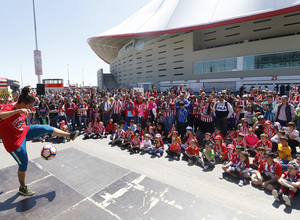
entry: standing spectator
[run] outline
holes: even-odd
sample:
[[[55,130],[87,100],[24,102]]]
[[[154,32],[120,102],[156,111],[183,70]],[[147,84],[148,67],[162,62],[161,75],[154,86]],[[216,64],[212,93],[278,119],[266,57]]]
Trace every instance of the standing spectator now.
[[[80,97],[79,102],[77,105],[77,113],[79,125],[78,123],[78,128],[81,132],[82,128],[86,128],[87,126],[87,114],[88,106],[86,102],[81,98]],[[82,122],[83,124],[84,127],[82,127]]]
[[[156,121],[157,113],[157,106],[155,102],[154,101],[154,97],[150,97],[148,105],[148,108],[150,112],[150,116],[149,114],[150,119],[152,122]]]
[[[126,125],[129,126],[131,120],[134,120],[135,112],[135,106],[133,101],[128,97],[127,96],[124,106],[126,121]]]
[[[166,96],[165,98],[165,102],[162,103],[162,110],[164,118],[165,132],[165,134],[168,134],[170,132],[172,127],[173,113],[174,107],[175,109],[174,103],[172,103],[169,96]]]
[[[268,94],[267,96],[267,100],[268,101],[264,102],[263,108],[264,114],[264,118],[267,120],[269,120],[273,122],[275,119],[275,114],[277,110],[277,106],[275,101],[273,101],[273,99],[272,95]]]
[[[200,128],[202,133],[204,134],[208,132],[208,133],[212,134],[214,130],[213,117],[213,111],[211,107],[211,104],[208,99],[204,101],[205,105],[201,108],[200,113]]]
[[[102,119],[103,119],[104,126],[107,126],[108,123],[111,115],[112,109],[112,105],[108,100],[108,96],[104,96],[104,100],[101,104],[100,107],[102,115]]]
[[[148,104],[147,106],[147,101],[144,97],[143,99],[142,102],[143,103],[138,106],[138,122],[141,124],[143,131],[146,127],[146,123],[149,115]]]
[[[64,107],[66,112],[67,120],[67,121],[69,124],[71,120],[72,122],[72,128],[74,132],[75,130],[75,118],[76,106],[74,102],[72,102],[72,98],[70,96],[67,100],[67,104],[66,102]]]
[[[182,102],[178,105],[181,107],[177,110],[177,117],[178,123],[177,125],[179,134],[181,137],[182,138],[184,137],[186,126],[187,128],[187,117],[188,113],[186,109],[183,107],[185,106],[184,102]]]
[[[53,100],[52,98],[51,103],[49,106],[49,113],[50,125],[53,127],[57,127],[57,126],[56,122],[57,123],[55,119],[57,118],[59,111],[59,107],[56,103],[54,98]]]
[[[281,84],[280,89],[279,93],[280,91],[280,96],[286,95],[285,94],[285,86],[286,85],[282,84]]]
[[[225,102],[224,96],[222,93],[219,97],[219,101],[218,101],[215,103],[213,108],[214,112],[216,127],[218,127],[223,135],[225,137],[228,129],[229,121],[230,116],[233,114],[233,110],[231,105],[226,101]]]
[[[294,106],[288,103],[288,97],[286,96],[282,96],[282,103],[278,106],[275,118],[275,121],[279,122],[281,126],[286,126],[288,122],[293,122],[293,121],[295,117],[295,111]]]
[[[41,99],[39,106],[36,111],[38,116],[39,116],[40,124],[44,124],[49,125],[49,109],[44,99]]]
[[[114,123],[117,123],[121,121],[121,114],[123,107],[123,103],[119,100],[119,96],[115,96],[115,97],[112,107],[113,111],[112,109],[113,112],[112,117]]]

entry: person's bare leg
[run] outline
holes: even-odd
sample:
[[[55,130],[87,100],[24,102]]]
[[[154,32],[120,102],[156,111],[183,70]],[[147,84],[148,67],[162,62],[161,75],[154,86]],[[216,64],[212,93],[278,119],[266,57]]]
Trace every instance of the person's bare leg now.
[[[65,137],[70,138],[70,133],[66,132],[56,128],[54,128],[52,135],[57,136]]]
[[[25,183],[26,171],[22,171],[18,170],[18,177],[20,185],[21,188],[25,187]]]

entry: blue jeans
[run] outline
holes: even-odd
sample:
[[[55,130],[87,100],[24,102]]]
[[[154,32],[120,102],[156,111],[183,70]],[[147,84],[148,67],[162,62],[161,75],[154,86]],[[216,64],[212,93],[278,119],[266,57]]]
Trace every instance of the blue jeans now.
[[[72,121],[72,128],[73,130],[71,131],[75,131],[75,115],[70,116],[68,115],[67,115],[67,121],[69,124],[71,119]]]
[[[103,117],[103,122],[105,127],[106,127],[108,123],[110,118],[110,114],[109,113],[105,113],[101,116]]]
[[[54,128],[47,125],[30,125],[28,132],[19,148],[14,151],[10,153],[14,159],[15,159],[19,166],[19,171],[25,172],[27,169],[28,163],[28,159],[26,147],[26,142],[27,140],[31,140],[45,134],[52,134],[54,129]]]
[[[165,131],[165,133],[167,136],[172,127],[172,124],[173,116],[168,116],[170,117],[164,117]]]

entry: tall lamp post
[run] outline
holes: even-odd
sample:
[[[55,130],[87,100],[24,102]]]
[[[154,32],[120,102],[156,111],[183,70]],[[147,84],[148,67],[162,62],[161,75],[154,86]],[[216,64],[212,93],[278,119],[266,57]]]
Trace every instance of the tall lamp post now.
[[[34,0],[33,1],[33,9],[34,23],[35,39],[35,43],[36,49],[34,50],[34,54],[35,72],[36,76],[37,74],[38,80],[38,84],[41,84],[41,75],[43,75],[42,69],[42,65],[41,52],[42,51],[38,50],[37,32],[36,21],[35,7],[35,3]]]

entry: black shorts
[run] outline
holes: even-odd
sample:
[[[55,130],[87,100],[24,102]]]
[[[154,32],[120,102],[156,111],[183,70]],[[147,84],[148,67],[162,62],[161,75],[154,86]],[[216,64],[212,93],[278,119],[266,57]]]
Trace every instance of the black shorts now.
[[[278,190],[280,187],[281,186],[278,182],[277,180],[276,182],[268,183],[271,185],[276,189]],[[261,173],[262,179],[263,177],[263,182],[265,182],[271,179],[271,178],[266,175],[265,173]]]

